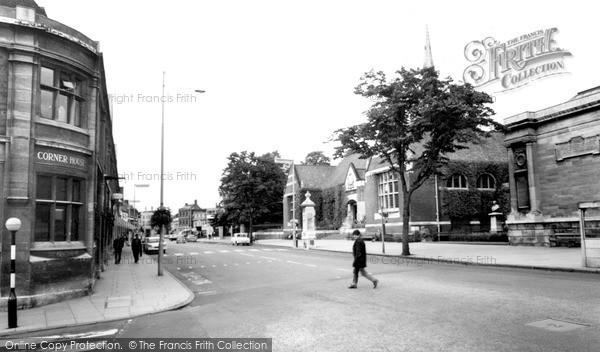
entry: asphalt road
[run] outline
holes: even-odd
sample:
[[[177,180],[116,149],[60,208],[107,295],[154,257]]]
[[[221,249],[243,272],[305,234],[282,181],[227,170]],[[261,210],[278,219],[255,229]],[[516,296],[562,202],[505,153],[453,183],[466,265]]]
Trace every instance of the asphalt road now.
[[[166,268],[196,293],[196,299],[187,307],[174,311],[94,327],[95,330],[114,329],[114,336],[127,338],[166,337],[272,338],[274,351],[597,351],[600,344],[600,275],[444,264],[432,262],[409,262],[395,258],[370,256],[368,270],[381,281],[376,290],[369,281],[360,277],[358,290],[350,290],[352,258],[350,254],[299,250],[264,246],[236,247],[219,244],[192,243],[180,244],[170,243]]]

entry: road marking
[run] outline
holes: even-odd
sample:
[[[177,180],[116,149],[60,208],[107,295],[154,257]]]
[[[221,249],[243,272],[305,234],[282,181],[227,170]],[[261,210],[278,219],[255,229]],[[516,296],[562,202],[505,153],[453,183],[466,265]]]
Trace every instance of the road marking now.
[[[198,285],[209,284],[212,282],[210,281],[202,278],[202,279],[194,281],[192,281],[193,284]]]
[[[303,264],[310,267],[316,267],[316,265],[312,264]]]
[[[196,293],[199,295],[213,295],[217,293],[217,292],[213,290],[214,291],[200,291]]]
[[[51,339],[65,338],[69,339],[88,338],[113,335],[117,333],[119,329],[110,329],[112,330],[100,331],[89,332],[74,334],[68,334],[56,335],[41,337],[38,339],[42,339],[46,340]]]
[[[278,248],[275,250],[280,251],[289,251],[286,249],[282,249]]]
[[[197,255],[200,253],[196,252],[190,252],[190,255]]]
[[[175,256],[182,256],[185,254],[181,253],[174,253]]]
[[[214,252],[209,251],[205,251],[204,254],[214,254]]]
[[[253,251],[256,252],[261,250],[258,249],[249,249],[249,251]]]
[[[301,265],[303,264],[298,262],[292,261],[287,261],[285,262],[295,264]]]
[[[238,252],[243,252],[246,250],[236,249],[233,251]]]
[[[221,250],[218,252],[223,253],[228,253],[231,251],[225,250]]]
[[[264,248],[261,250],[266,251],[274,251],[271,249]]]
[[[337,269],[335,270],[347,272],[353,271],[349,269],[338,269],[340,268]]]
[[[279,259],[268,257],[261,256],[260,258],[274,261],[278,261]]]

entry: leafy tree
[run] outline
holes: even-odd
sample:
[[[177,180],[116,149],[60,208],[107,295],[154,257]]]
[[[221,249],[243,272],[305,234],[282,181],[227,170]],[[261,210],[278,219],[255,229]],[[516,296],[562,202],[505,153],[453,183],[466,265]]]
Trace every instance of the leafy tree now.
[[[158,208],[153,214],[150,221],[151,227],[159,227],[161,230],[164,225],[166,231],[168,232],[168,230],[172,221],[172,216],[170,210],[166,208]]]
[[[330,158],[325,155],[322,151],[315,151],[308,153],[307,156],[306,155],[305,160],[302,164],[307,165],[330,165]]]
[[[500,130],[504,128],[490,117],[495,113],[487,104],[493,103],[491,97],[483,92],[476,92],[470,84],[454,84],[451,78],[441,79],[434,68],[413,69],[407,70],[403,68],[397,72],[398,76],[388,81],[384,73],[370,71],[361,77],[361,82],[355,89],[355,93],[375,101],[366,114],[368,122],[335,131],[334,138],[342,144],[336,148],[335,158],[351,153],[360,153],[362,157],[379,156],[399,177],[403,204],[402,255],[410,255],[408,240],[410,213],[410,203],[412,194],[432,176],[440,173],[441,167],[448,163],[446,155],[465,148],[467,143],[477,143],[483,137],[488,137],[493,130]]]
[[[275,215],[278,221],[282,221],[282,205],[283,193],[286,180],[286,175],[280,166],[274,162],[274,158],[279,156],[277,152],[257,156],[252,152],[244,151],[240,153],[232,153],[228,158],[228,165],[224,170],[219,191],[222,198],[222,205],[225,214],[221,214],[219,220],[222,224],[225,216],[228,223],[244,223],[249,225],[249,231],[252,235],[252,226],[258,222],[268,219]]]

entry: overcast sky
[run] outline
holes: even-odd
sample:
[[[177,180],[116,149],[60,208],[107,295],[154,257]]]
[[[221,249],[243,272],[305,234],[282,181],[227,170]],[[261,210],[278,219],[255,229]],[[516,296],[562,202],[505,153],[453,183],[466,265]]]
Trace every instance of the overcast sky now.
[[[165,104],[165,205],[175,210],[195,200],[203,207],[213,207],[219,200],[218,185],[228,154],[245,150],[261,154],[276,150],[284,157],[300,162],[310,151],[321,150],[332,156],[334,144],[325,144],[334,130],[362,122],[370,102],[352,93],[361,75],[370,69],[382,70],[391,76],[396,69],[423,67],[425,28],[429,28],[434,64],[443,77],[450,76],[459,82],[469,63],[463,54],[469,42],[490,37],[502,42],[539,30],[556,27],[559,31],[554,37],[558,46],[571,52],[572,56],[564,60],[568,73],[535,81],[522,88],[504,92],[497,86],[480,88],[496,97],[495,109],[497,121],[528,110],[537,110],[564,102],[580,91],[599,85],[596,60],[599,50],[595,42],[597,12],[592,2],[576,1],[558,3],[514,1],[491,2],[473,1],[214,1],[137,1],[35,0],[47,10],[48,17],[74,28],[100,43],[105,62],[108,90],[113,99],[114,136],[117,147],[119,173],[125,177],[125,198],[133,198],[134,184],[149,184],[149,188],[137,188],[135,195],[141,209],[159,206],[160,138],[162,71],[166,72],[166,96],[173,101]],[[193,94],[195,89],[206,90],[205,94]]]

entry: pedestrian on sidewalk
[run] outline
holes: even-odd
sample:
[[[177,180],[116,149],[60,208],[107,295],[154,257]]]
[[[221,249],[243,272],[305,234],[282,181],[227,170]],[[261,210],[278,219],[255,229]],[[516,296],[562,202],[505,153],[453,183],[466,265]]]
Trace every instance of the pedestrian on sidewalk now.
[[[356,289],[357,287],[358,276],[359,272],[366,278],[373,283],[373,288],[377,288],[378,282],[379,281],[365,271],[367,260],[366,246],[362,238],[361,232],[359,230],[355,230],[352,235],[356,237],[353,247],[353,252],[354,260],[353,265],[354,269],[353,274],[353,283],[348,287],[351,289]]]
[[[139,259],[142,255],[142,244],[141,239],[140,239],[138,234],[135,234],[131,245],[135,263],[138,263]]]
[[[113,247],[115,258],[115,264],[120,264],[121,260],[122,250],[124,246],[125,240],[124,236],[122,235],[118,235],[113,241]]]

